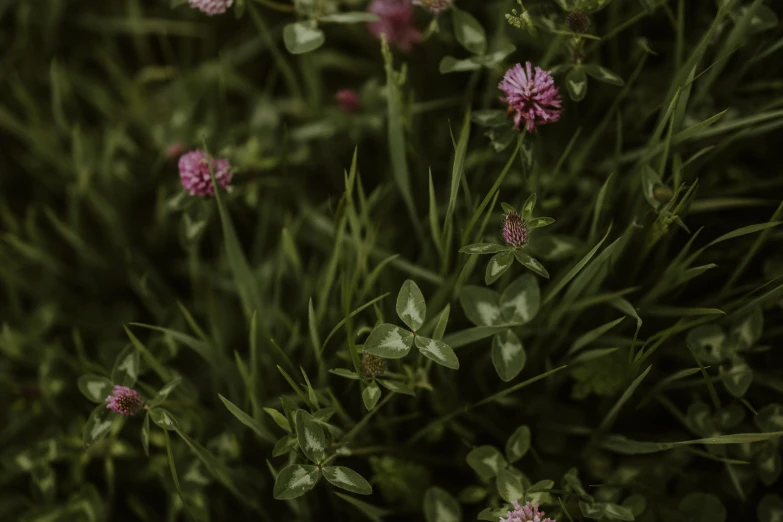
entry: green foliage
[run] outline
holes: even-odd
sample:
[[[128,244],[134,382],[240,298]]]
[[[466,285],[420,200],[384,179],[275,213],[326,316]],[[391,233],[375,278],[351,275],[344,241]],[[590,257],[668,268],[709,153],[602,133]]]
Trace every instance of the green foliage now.
[[[369,462],[373,472],[372,482],[377,485],[383,497],[388,504],[404,506],[406,510],[417,512],[421,509],[424,493],[431,480],[431,475],[428,469],[423,465],[393,457],[388,455],[378,457],[370,457]]]
[[[235,0],[227,13],[210,17],[182,2],[34,2],[11,0],[0,5],[0,172],[0,519],[24,522],[345,520],[453,522],[504,518],[513,501],[536,503],[556,521],[783,521],[783,356],[783,183],[779,150],[783,126],[780,4],[769,0],[457,0],[437,15],[415,5],[413,21],[421,37],[408,52],[369,31],[369,0]],[[509,67],[526,61],[551,73],[563,103],[560,118],[531,132],[515,130],[498,84]],[[231,161],[232,187],[211,197],[189,196],[178,179],[178,157],[194,148]],[[136,415],[126,418],[105,407],[114,386],[132,387],[144,399]],[[501,228],[514,215],[519,239],[508,244]],[[356,92],[356,107],[335,96],[344,88]]]

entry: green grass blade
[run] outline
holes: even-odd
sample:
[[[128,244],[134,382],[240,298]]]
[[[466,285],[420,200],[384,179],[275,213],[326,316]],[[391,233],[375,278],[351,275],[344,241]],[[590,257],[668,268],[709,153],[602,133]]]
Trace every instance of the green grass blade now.
[[[552,289],[547,294],[544,299],[542,304],[546,304],[559,294],[563,289],[582,269],[590,261],[601,246],[609,236],[612,227],[610,226],[605,235],[586,255],[559,280],[554,285]]]

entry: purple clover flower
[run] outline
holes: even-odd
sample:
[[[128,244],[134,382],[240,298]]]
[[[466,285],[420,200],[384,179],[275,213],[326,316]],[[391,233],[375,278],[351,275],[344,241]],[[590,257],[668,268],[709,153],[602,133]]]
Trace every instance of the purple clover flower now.
[[[531,133],[537,126],[552,123],[558,121],[562,112],[559,88],[555,86],[550,73],[537,67],[533,68],[530,62],[526,62],[525,69],[519,63],[507,71],[503,79],[498,86],[506,95],[503,101],[509,105],[509,113],[515,113],[514,120],[514,127],[519,130],[523,122],[526,130]]]
[[[187,190],[190,195],[209,196],[214,195],[214,187],[212,183],[207,155],[203,150],[194,150],[181,156],[178,164],[182,186]],[[213,159],[211,161],[217,183],[221,188],[227,188],[230,184],[233,174],[230,169],[230,165],[228,160],[223,158]]]
[[[498,522],[555,522],[557,521],[549,518],[544,518],[545,512],[538,510],[538,505],[527,502],[523,507],[516,501],[512,502],[515,509],[512,511],[507,512],[506,517],[501,517]]]
[[[526,223],[518,213],[512,211],[507,213],[504,217],[502,228],[502,234],[507,244],[513,247],[521,247],[527,242],[528,236],[528,229]]]
[[[145,402],[137,391],[125,386],[114,385],[112,394],[106,398],[107,408],[121,415],[130,417],[139,412],[144,406]]]
[[[233,0],[189,0],[189,6],[197,9],[210,16],[224,13],[233,5]]]
[[[382,20],[368,23],[369,30],[378,38],[384,33],[388,41],[402,51],[406,52],[410,50],[414,44],[422,40],[422,33],[414,26],[414,11],[410,0],[374,0],[368,8],[368,12],[378,15]]]
[[[349,113],[357,112],[361,105],[359,96],[353,89],[342,89],[336,93],[335,97],[338,107],[342,112]]]

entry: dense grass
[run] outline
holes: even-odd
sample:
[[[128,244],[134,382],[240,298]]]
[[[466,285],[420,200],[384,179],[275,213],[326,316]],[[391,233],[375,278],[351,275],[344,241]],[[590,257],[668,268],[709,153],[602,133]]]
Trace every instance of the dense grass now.
[[[284,43],[284,26],[311,17],[308,1],[244,0],[215,18],[167,1],[7,1],[0,4],[0,321],[0,521],[340,520],[498,520],[512,499],[535,500],[557,522],[587,519],[657,521],[782,520],[783,294],[782,61],[781,6],[775,0],[527,0],[461,0],[436,18],[417,6],[416,23],[426,36],[410,53],[383,49],[363,23],[320,23],[326,42],[315,51],[291,55]],[[563,97],[563,117],[531,134],[512,131],[497,85],[508,67],[527,60],[552,72]],[[233,189],[214,198],[188,197],[179,182],[174,143],[230,159],[235,170]],[[279,476],[328,458],[371,482],[371,496],[340,489],[324,478],[297,499]],[[484,255],[469,252],[499,249],[505,203],[519,210],[536,195],[531,217],[551,216],[555,223],[532,231],[523,251]],[[415,348],[405,358],[389,360],[381,377],[367,376],[363,350],[389,356],[369,334],[382,322],[416,332]],[[102,406],[112,383],[133,385],[149,402],[149,410],[125,419]],[[587,36],[576,36],[566,25],[566,7],[595,6]],[[365,0],[322,0],[313,14],[366,11]],[[341,113],[333,96],[339,89],[356,89],[362,103],[358,113]],[[437,364],[422,338],[443,340],[460,363]],[[494,56],[467,71],[445,72],[483,46]],[[489,259],[508,267],[501,275],[484,279]],[[484,29],[478,43],[460,35],[474,23]],[[527,10],[534,29],[505,20]],[[503,363],[503,345],[525,346]],[[311,442],[322,433],[326,448],[322,456]]]

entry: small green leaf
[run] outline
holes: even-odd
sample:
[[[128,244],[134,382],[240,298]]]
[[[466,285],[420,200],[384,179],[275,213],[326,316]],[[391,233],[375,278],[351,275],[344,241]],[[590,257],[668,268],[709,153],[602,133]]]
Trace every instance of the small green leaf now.
[[[40,464],[31,470],[31,477],[33,482],[44,499],[47,504],[49,504],[55,499],[57,482],[55,473],[51,466],[45,463],[44,464]]]
[[[565,80],[566,82],[566,87],[570,97],[574,101],[580,101],[585,98],[587,91],[588,83],[584,68],[581,66],[576,66],[568,73]]]
[[[369,383],[362,392],[362,399],[366,409],[370,411],[374,408],[380,398],[382,394],[381,390],[375,382]]]
[[[488,445],[484,445],[474,449],[467,455],[466,459],[469,466],[482,478],[493,478],[497,476],[501,469],[505,468],[507,463],[502,454],[495,447]]]
[[[506,272],[513,262],[514,258],[513,252],[510,249],[497,254],[492,257],[487,265],[485,276],[485,282],[488,286],[493,283]]]
[[[360,474],[346,467],[338,466],[327,466],[322,469],[323,474],[328,482],[335,486],[349,491],[353,493],[364,495],[368,495],[372,493],[372,487]]]
[[[477,519],[483,521],[496,522],[500,519],[505,517],[506,513],[509,511],[508,507],[502,507],[497,509],[487,508],[483,510],[477,515]]]
[[[778,432],[783,431],[783,405],[776,403],[772,403],[760,409],[754,418],[754,422],[759,429],[763,432]]]
[[[703,325],[689,331],[686,337],[686,341],[702,361],[706,365],[721,363],[728,356],[725,344],[726,336],[722,329],[716,325]]]
[[[518,278],[507,287],[501,295],[499,302],[501,309],[501,313],[507,322],[521,324],[526,323],[533,319],[538,313],[540,306],[540,291],[538,283],[535,277],[530,274],[526,274]]]
[[[283,32],[283,38],[286,49],[292,54],[304,54],[316,50],[324,44],[325,40],[325,34],[318,28],[316,23],[312,21],[296,22],[285,25]]]
[[[684,497],[679,504],[679,512],[687,516],[689,522],[725,522],[727,517],[727,512],[720,499],[714,495],[701,492],[693,492]]]
[[[474,244],[468,245],[460,249],[460,253],[475,254],[492,254],[509,250],[509,247],[503,245],[491,243],[478,243]]]
[[[246,413],[240,408],[220,394],[218,394],[219,399],[220,399],[232,415],[233,415],[243,424],[255,432],[259,437],[270,442],[275,440],[272,436],[262,424]]]
[[[355,371],[341,368],[331,369],[328,372],[348,379],[355,380],[359,380],[360,378]]]
[[[593,502],[579,501],[578,505],[582,514],[585,518],[600,520],[604,518],[605,512],[605,503],[597,502]]]
[[[99,405],[93,410],[84,427],[83,438],[84,447],[88,447],[106,437],[110,432],[115,420],[115,416],[110,416],[111,411],[107,409],[105,405]]]
[[[538,218],[534,218],[526,221],[526,224],[529,230],[540,228],[550,225],[555,222],[554,218],[548,217],[540,217]]]
[[[290,424],[287,418],[281,413],[275,409],[266,407],[262,408],[267,414],[271,416],[273,420],[277,423],[277,425],[291,434],[292,430]]]
[[[537,201],[537,197],[536,193],[531,193],[528,197],[522,207],[522,209],[520,214],[523,220],[527,221],[531,217],[535,207]]]
[[[371,332],[364,345],[364,351],[368,353],[389,359],[398,359],[407,355],[413,345],[414,335],[408,331],[391,324],[384,323],[378,326]]]
[[[396,303],[396,310],[399,317],[412,331],[416,332],[423,324],[426,318],[426,304],[422,292],[413,280],[406,280],[403,284],[398,295]]]
[[[474,56],[471,60],[472,60],[487,68],[491,69],[503,62],[504,59],[516,51],[516,46],[507,42],[502,44],[494,51],[478,56]]]
[[[505,450],[509,463],[513,463],[521,459],[529,451],[531,444],[531,431],[528,426],[520,426],[508,439]]]
[[[451,56],[444,56],[439,63],[438,69],[440,74],[447,74],[457,72],[462,72],[481,69],[482,65],[475,59],[475,57],[467,59],[459,60]]]
[[[337,410],[332,407],[325,407],[313,412],[313,416],[316,421],[321,422],[327,422],[335,414]]]
[[[539,261],[518,249],[515,249],[514,252],[515,257],[518,262],[541,277],[548,279],[550,277],[548,272]]]
[[[453,20],[455,35],[458,42],[467,50],[475,54],[482,55],[486,49],[486,37],[484,29],[476,19],[472,15],[467,12],[452,6]]]
[[[460,302],[467,317],[472,323],[478,326],[494,326],[503,324],[504,320],[501,311],[499,303],[500,297],[498,293],[484,287],[469,285],[463,287],[460,293]]]
[[[654,209],[658,209],[661,205],[661,201],[656,198],[656,189],[663,186],[663,182],[657,172],[650,165],[644,165],[641,172],[642,192],[650,206]]]
[[[461,507],[458,501],[443,489],[436,487],[431,487],[425,492],[424,499],[424,510],[426,522],[460,522],[462,519],[462,514]]]
[[[278,500],[290,500],[301,496],[314,487],[320,478],[319,468],[312,465],[307,465],[293,464],[281,470],[276,479],[273,491],[274,498]]]
[[[173,390],[177,388],[181,382],[181,377],[178,376],[171,381],[162,388],[161,388],[157,394],[150,402],[150,406],[156,406],[162,403],[166,400]]]
[[[515,208],[511,205],[507,203],[503,202],[501,202],[501,206],[503,210],[506,214],[516,212]]]
[[[508,502],[518,501],[524,496],[524,490],[521,481],[513,473],[506,469],[501,469],[497,478],[497,485],[498,491],[501,497]]]
[[[326,438],[322,428],[309,413],[300,408],[296,413],[295,421],[297,438],[301,449],[305,456],[314,463],[319,464],[325,460],[326,456]]]
[[[457,357],[451,347],[443,342],[418,336],[415,339],[416,345],[423,355],[441,365],[454,370],[459,369],[459,362]]]
[[[779,478],[783,469],[783,464],[780,453],[777,448],[777,445],[764,445],[756,456],[755,460],[756,468],[759,478],[765,486],[772,486]]]
[[[761,337],[763,329],[763,315],[760,307],[754,307],[751,312],[733,323],[731,329],[731,337],[735,344],[737,350],[745,350],[755,345]]]
[[[747,11],[755,7],[755,9],[752,14],[748,28],[748,34],[754,34],[759,33],[776,27],[778,24],[778,18],[776,12],[763,4],[757,3],[754,5],[747,5],[740,8],[738,15],[740,19],[747,15]]]
[[[504,150],[519,137],[519,132],[514,129],[513,126],[507,126],[503,127],[497,127],[487,130],[484,134],[490,141],[495,152],[501,152]]]
[[[149,414],[153,422],[160,427],[168,431],[180,431],[180,425],[174,416],[166,410],[162,408],[154,408],[149,410]]]
[[[134,386],[139,375],[140,365],[140,356],[138,351],[133,345],[129,345],[119,353],[115,361],[111,376],[112,382],[116,385],[130,387]]]
[[[607,83],[618,86],[624,86],[624,81],[620,76],[605,68],[596,64],[583,65],[584,70],[587,74],[601,82]]]
[[[295,436],[289,435],[285,435],[278,440],[273,448],[272,453],[272,457],[277,457],[288,453],[293,450],[298,446],[298,442]]]
[[[337,13],[323,16],[318,19],[319,22],[326,23],[351,24],[358,23],[368,23],[380,21],[381,19],[378,15],[362,11],[357,12],[349,12]]]
[[[748,390],[753,380],[753,371],[744,359],[740,357],[736,357],[732,360],[730,368],[725,373],[725,379],[723,382],[726,389],[730,394],[736,398],[742,398]]]
[[[534,235],[530,236],[528,246],[532,253],[548,261],[559,261],[569,258],[581,248],[581,242],[574,237],[559,235],[550,234],[546,235]]]
[[[91,401],[97,403],[105,403],[106,398],[111,395],[113,386],[111,381],[104,377],[92,374],[88,374],[80,376],[77,383],[79,389],[86,398]]]
[[[622,506],[626,508],[636,517],[641,516],[644,512],[646,510],[647,504],[645,497],[639,494],[633,494],[628,497],[623,501]]]
[[[383,379],[379,379],[376,381],[389,390],[393,392],[412,396],[416,395],[413,389],[407,385],[399,381],[389,380]]]
[[[492,344],[491,357],[493,365],[498,375],[504,382],[508,382],[512,380],[521,372],[526,362],[526,352],[521,342],[515,333],[510,328],[494,336]]]
[[[505,111],[501,110],[493,109],[491,110],[480,110],[474,111],[471,115],[471,121],[482,127],[490,127],[507,126],[507,119]],[[506,203],[501,203],[501,205],[505,210]]]
[[[604,517],[613,520],[618,520],[622,521],[631,522],[635,520],[633,513],[627,508],[613,503],[606,503],[604,506]]]
[[[458,498],[460,503],[469,504],[475,504],[485,499],[489,493],[486,487],[473,485],[475,486],[469,486],[460,491]]]

